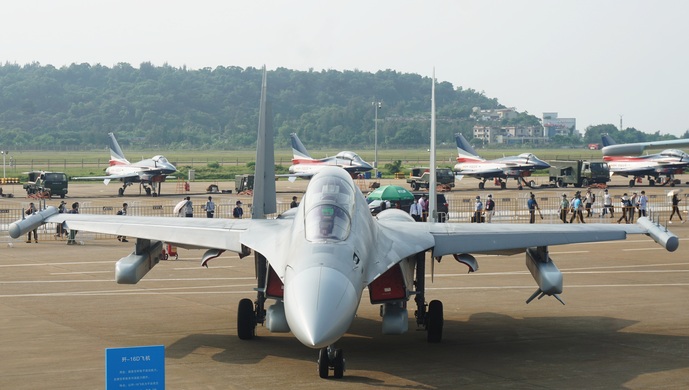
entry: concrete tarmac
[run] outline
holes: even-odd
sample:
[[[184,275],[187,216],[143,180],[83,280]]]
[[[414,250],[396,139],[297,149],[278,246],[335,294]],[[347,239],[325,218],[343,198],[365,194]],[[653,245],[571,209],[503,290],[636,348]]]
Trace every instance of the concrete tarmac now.
[[[478,256],[480,271],[468,275],[465,267],[446,256],[427,279],[427,300],[443,300],[445,324],[442,344],[427,344],[424,331],[417,332],[410,304],[410,332],[397,336],[382,336],[378,307],[370,304],[366,292],[349,333],[337,345],[344,350],[348,368],[342,380],[324,380],[317,377],[317,351],[306,348],[289,334],[272,334],[260,326],[256,340],[242,341],[236,337],[236,312],[239,299],[255,297],[253,257],[242,259],[227,253],[211,262],[208,269],[200,266],[201,251],[181,250],[178,261],[162,261],[138,285],[117,285],[114,281],[114,263],[131,252],[133,243],[121,243],[113,239],[88,241],[82,246],[67,246],[63,240],[43,239],[37,244],[16,240],[12,248],[2,245],[0,256],[0,389],[103,389],[105,348],[163,344],[166,349],[166,373],[167,389],[363,388],[433,389],[455,388],[476,389],[579,389],[583,388],[682,389],[689,387],[689,225],[672,225],[671,230],[681,238],[680,248],[674,253],[667,252],[645,236],[633,236],[626,241],[549,247],[552,258],[565,275],[564,306],[550,297],[524,304],[537,286],[524,266],[524,254],[506,257]],[[122,202],[122,198],[113,197],[110,202]]]

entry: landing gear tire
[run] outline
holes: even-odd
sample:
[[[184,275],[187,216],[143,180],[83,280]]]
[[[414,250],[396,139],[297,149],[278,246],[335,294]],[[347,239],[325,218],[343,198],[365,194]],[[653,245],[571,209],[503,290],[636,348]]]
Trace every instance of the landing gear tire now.
[[[656,183],[655,180],[651,179],[649,179],[649,186],[655,186]]]
[[[502,181],[504,182],[500,182],[500,188],[502,189],[506,189],[506,182]]]
[[[484,182],[480,182],[478,185],[478,188],[482,190],[484,189],[485,185],[485,183]]]
[[[124,194],[124,188],[119,188],[118,190],[118,194],[119,196],[123,196]]]
[[[630,188],[634,187],[635,183],[635,179],[631,179],[629,182],[629,186]]]
[[[529,187],[531,188],[535,188],[536,186],[536,184],[534,180],[530,180],[532,181],[529,181]]]
[[[238,306],[237,323],[237,329],[238,337],[242,340],[249,340],[255,338],[256,318],[254,311],[254,305],[252,300],[246,298],[241,300],[240,301]]]
[[[523,190],[523,186],[520,184],[519,183],[518,190]]]
[[[328,349],[326,348],[322,348],[319,350],[318,365],[319,378],[327,379],[329,374],[330,360],[329,362]]]
[[[443,322],[443,306],[441,301],[437,300],[434,300],[429,303],[428,313],[427,336],[427,341],[432,343],[436,343],[440,342],[442,338]]]
[[[342,349],[336,349],[334,359],[332,360],[333,372],[333,377],[337,379],[342,378],[344,373],[345,367],[344,353],[343,353]]]

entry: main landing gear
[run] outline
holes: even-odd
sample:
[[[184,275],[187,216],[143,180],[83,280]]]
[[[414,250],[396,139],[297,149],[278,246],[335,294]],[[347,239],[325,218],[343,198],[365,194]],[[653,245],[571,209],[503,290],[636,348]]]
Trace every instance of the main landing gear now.
[[[141,188],[143,188],[147,196],[157,197],[160,192],[161,186],[161,182],[158,182],[158,188],[156,193],[155,189],[154,184],[147,185],[147,183],[141,182],[140,185],[140,195],[141,193]],[[133,184],[133,182],[125,182],[122,187],[118,189],[118,196],[123,196],[125,191],[127,187]]]
[[[505,189],[506,187],[506,182],[504,181],[500,178],[496,178],[494,181],[494,183],[495,185],[500,187],[500,189]],[[481,180],[483,181],[479,181],[478,188],[482,190],[485,188],[485,184],[487,181],[487,179],[485,178]]]

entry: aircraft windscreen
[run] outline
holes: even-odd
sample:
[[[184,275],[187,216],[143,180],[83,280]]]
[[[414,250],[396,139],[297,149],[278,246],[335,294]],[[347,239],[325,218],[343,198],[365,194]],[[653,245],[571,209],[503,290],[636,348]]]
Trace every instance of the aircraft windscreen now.
[[[328,176],[320,177],[316,175],[309,184],[308,195],[304,200],[305,204],[305,229],[306,239],[310,241],[326,239],[344,240],[348,237],[351,226],[351,214],[354,209],[354,189],[343,178]]]

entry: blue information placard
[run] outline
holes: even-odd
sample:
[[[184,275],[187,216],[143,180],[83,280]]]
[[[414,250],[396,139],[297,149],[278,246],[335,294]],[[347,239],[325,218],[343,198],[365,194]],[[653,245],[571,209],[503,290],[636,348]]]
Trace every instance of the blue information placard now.
[[[128,389],[129,390],[165,390],[165,350],[163,345],[157,346],[144,346],[120,348],[107,348],[105,354],[106,390]]]

